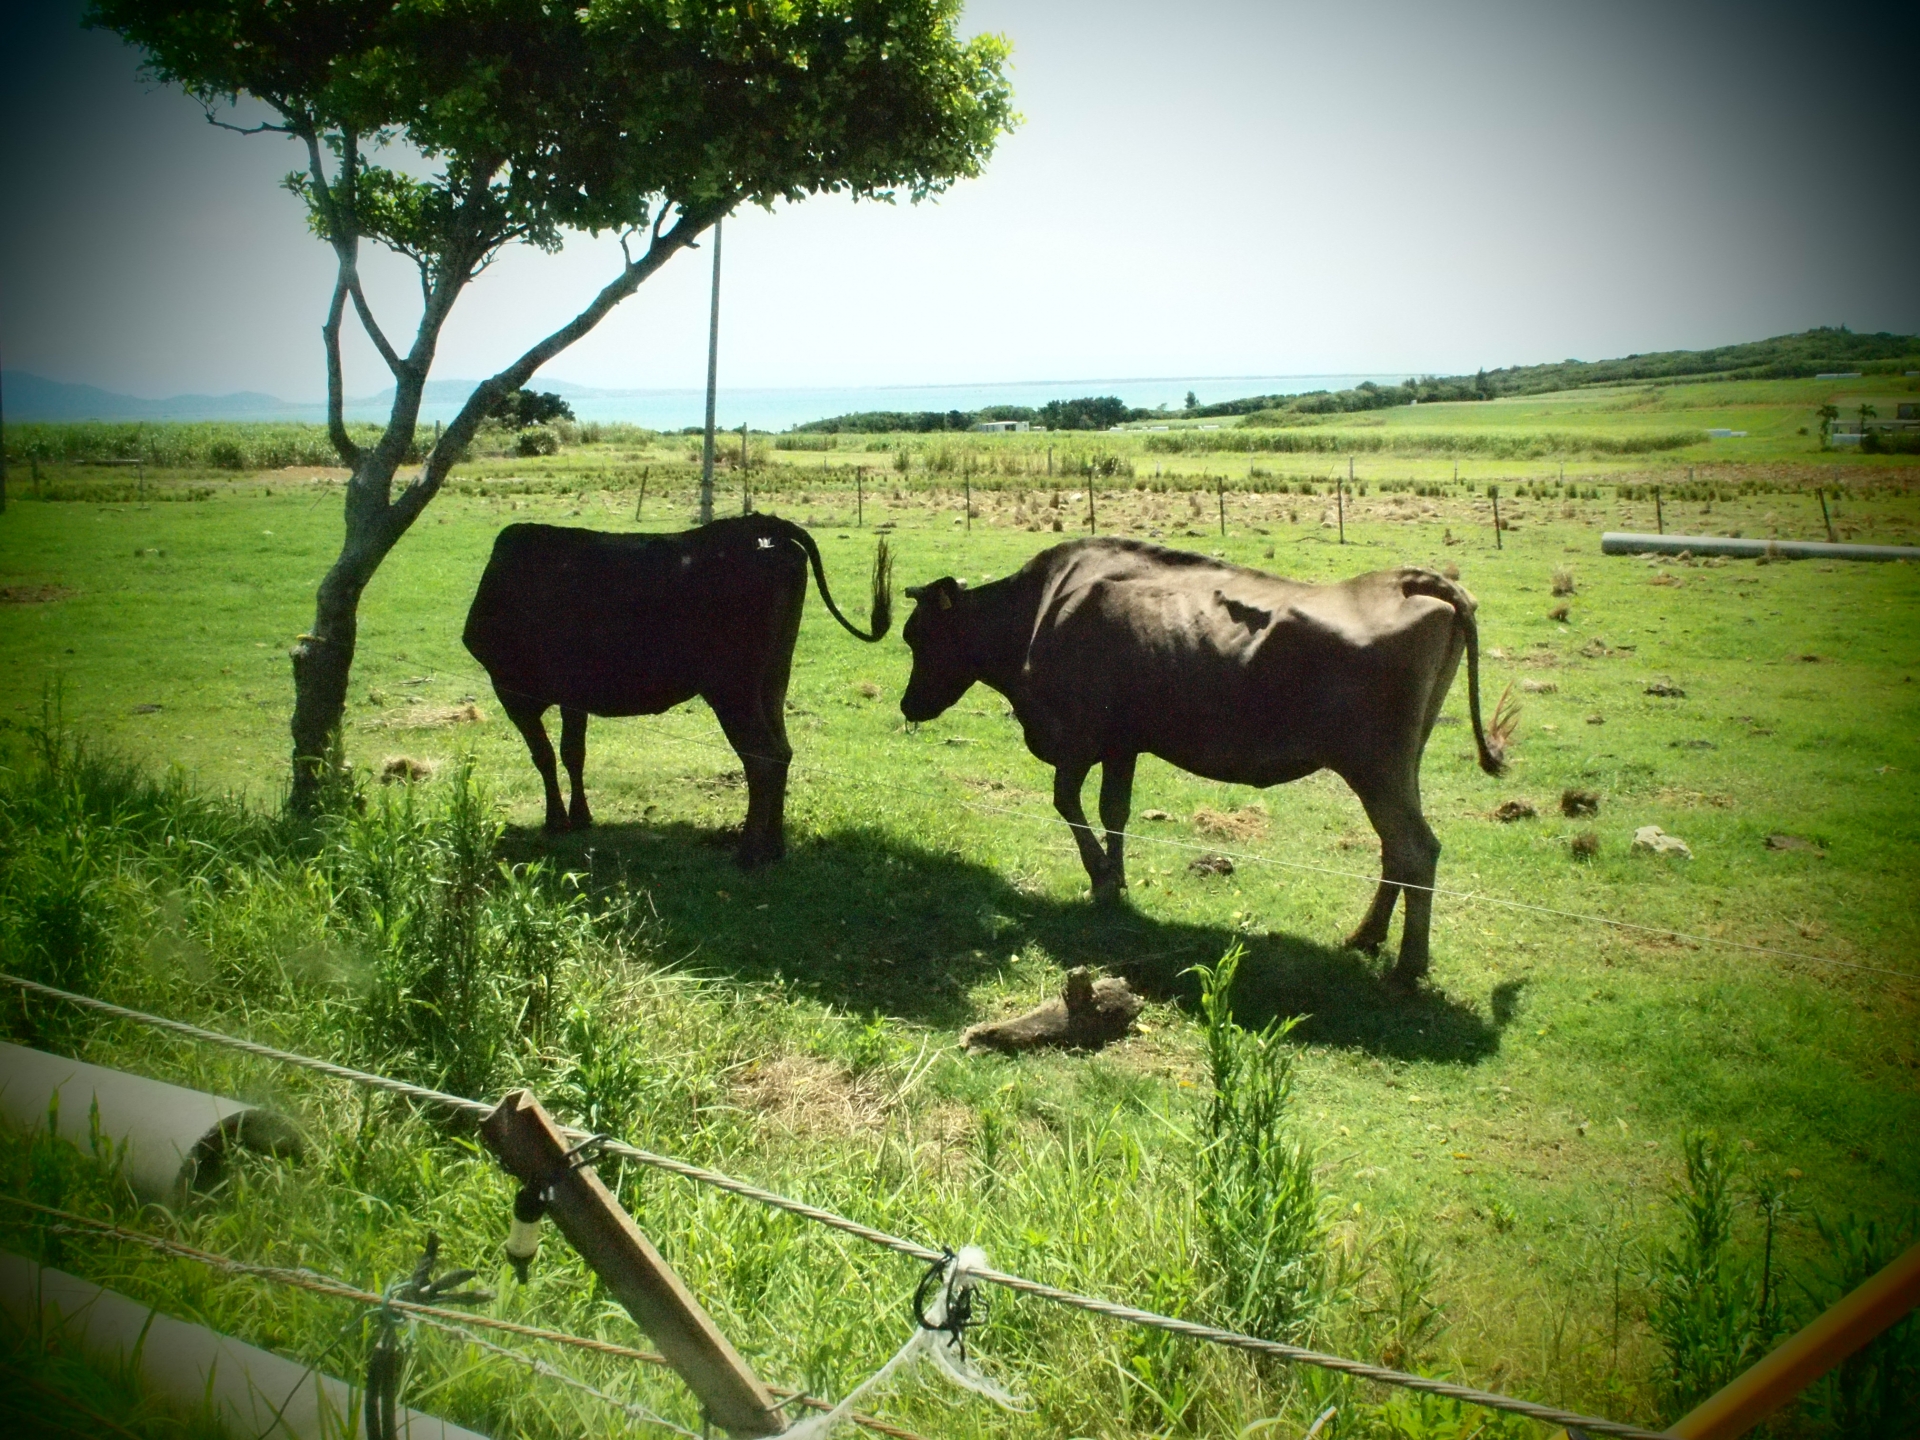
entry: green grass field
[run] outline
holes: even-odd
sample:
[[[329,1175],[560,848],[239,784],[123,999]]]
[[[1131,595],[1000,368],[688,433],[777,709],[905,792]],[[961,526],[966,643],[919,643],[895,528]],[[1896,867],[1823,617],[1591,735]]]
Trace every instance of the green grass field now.
[[[1086,532],[1086,480],[1032,475],[1047,447],[1121,455],[1134,469],[1094,481],[1100,532],[1136,534],[1309,580],[1406,563],[1455,566],[1478,597],[1489,694],[1511,682],[1525,709],[1507,778],[1474,768],[1459,682],[1424,765],[1426,809],[1446,852],[1436,902],[1432,988],[1407,999],[1338,943],[1363,910],[1378,852],[1358,803],[1330,776],[1256,794],[1141,762],[1128,906],[1097,914],[1064,827],[1000,697],[976,689],[940,721],[909,731],[896,710],[909,659],[898,638],[859,646],[810,599],[789,704],[795,759],[786,862],[742,875],[719,843],[745,810],[737,763],[704,708],[590,726],[588,776],[598,827],[557,840],[540,834],[537,777],[457,634],[494,532],[513,518],[633,529],[640,471],[651,486],[641,529],[679,528],[692,506],[686,440],[629,436],[541,460],[478,459],[395,552],[366,595],[345,744],[359,767],[406,755],[438,766],[421,803],[435,804],[462,755],[506,809],[501,855],[577,873],[589,897],[631,896],[603,942],[610,1017],[669,1099],[623,1110],[636,1135],[934,1243],[985,1243],[996,1265],[1163,1309],[1211,1303],[1185,1163],[1206,1068],[1186,969],[1246,945],[1235,1010],[1245,1025],[1296,1015],[1297,1131],[1314,1149],[1332,1246],[1357,1276],[1319,1337],[1484,1384],[1640,1420],[1664,1419],[1646,1310],[1648,1258],[1677,1226],[1668,1198],[1685,1136],[1713,1130],[1794,1197],[1781,1242],[1792,1274],[1816,1273],[1815,1217],[1902,1222],[1920,1199],[1915,870],[1920,733],[1920,582],[1912,565],[1655,563],[1599,556],[1601,529],[1652,529],[1658,483],[1668,531],[1821,537],[1817,484],[1846,535],[1909,544],[1920,516],[1914,466],[1817,452],[1793,432],[1813,382],[1775,382],[1596,394],[1388,413],[1388,428],[1729,425],[1752,435],[1655,456],[1557,462],[1504,463],[1427,454],[1362,459],[1339,537],[1329,456],[1154,455],[1140,435],[1019,437],[1026,474],[995,460],[997,437],[758,455],[756,503],[813,526],[842,606],[859,602],[876,526],[889,526],[901,583],[1006,575],[1042,546]],[[286,775],[289,646],[339,537],[339,484],[320,472],[127,477],[47,466],[54,502],[18,498],[0,521],[0,737],[20,774],[49,690],[86,741],[267,812]],[[186,1232],[260,1259],[289,1251],[367,1282],[398,1270],[428,1223],[474,1252],[497,1242],[505,1191],[467,1147],[408,1120],[379,1135],[340,1093],[113,1030],[86,1040],[91,1056],[280,1098],[332,1133],[317,1164],[248,1171],[181,1220]],[[1039,1407],[1023,1420],[912,1385],[880,1408],[929,1434],[1230,1434],[1266,1413],[1308,1419],[1327,1392],[1227,1359],[1005,1301],[978,1345]],[[770,1377],[839,1394],[897,1346],[911,1272],[651,1179],[642,1217]],[[288,957],[346,944],[292,898],[207,898],[161,856],[103,981],[123,995],[328,1049],[338,997]],[[1076,963],[1124,974],[1153,1000],[1139,1034],[1098,1056],[964,1057],[955,1041],[965,1024],[1035,1004]],[[497,1434],[611,1422],[518,1399],[439,1355],[446,1411]],[[320,1318],[196,1289],[194,1303],[237,1333],[311,1350]],[[501,1304],[546,1322],[632,1333],[559,1282]],[[65,1241],[103,1273],[166,1295],[186,1282],[157,1262]],[[1341,1434],[1462,1434],[1379,1407],[1352,1397]],[[1629,853],[1633,829],[1653,823],[1689,842],[1691,862]],[[1236,856],[1231,877],[1188,873],[1199,848]],[[1567,787],[1598,792],[1597,818],[1560,815]],[[17,1191],[51,1162],[8,1151]],[[1488,481],[1513,529],[1494,547]],[[60,1193],[117,1203],[83,1176]],[[1530,801],[1535,818],[1493,819],[1506,800]],[[1592,862],[1570,853],[1580,831],[1599,837]],[[1544,910],[1633,922],[1626,931]],[[1774,833],[1818,848],[1770,850]]]

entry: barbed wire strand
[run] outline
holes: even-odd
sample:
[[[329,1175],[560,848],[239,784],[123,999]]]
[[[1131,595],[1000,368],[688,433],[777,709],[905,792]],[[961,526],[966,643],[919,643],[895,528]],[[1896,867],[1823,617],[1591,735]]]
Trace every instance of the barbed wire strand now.
[[[1403,890],[1417,890],[1444,897],[1716,947],[1891,977],[1911,984],[1920,983],[1920,974],[1781,948],[1680,931],[1666,927],[1523,902],[1482,892],[1396,881],[1391,883]],[[1373,886],[1383,883],[1385,877],[1243,851],[1219,851],[1210,846],[1137,831],[1101,832],[1130,842],[1200,853],[1221,854],[1232,860],[1350,880]],[[1029,807],[998,805],[987,801],[944,795],[917,785],[888,783],[889,791],[911,793],[982,813],[1002,815],[1052,827],[1065,823],[1057,814]],[[811,771],[849,784],[869,784],[870,780],[812,760],[787,764],[803,772]],[[730,745],[663,726],[673,738],[700,748],[740,756]],[[773,761],[773,757],[754,754],[742,757]]]
[[[462,1326],[474,1326],[610,1357],[664,1367],[671,1365],[664,1355],[615,1343],[493,1317],[385,1297],[308,1269],[267,1266],[242,1261],[167,1238],[13,1196],[0,1195],[0,1201],[55,1218],[62,1223],[48,1228],[84,1227],[85,1232],[107,1235],[202,1263],[214,1268],[371,1306],[388,1305],[425,1323],[454,1332]],[[848,1417],[858,1425],[897,1440],[924,1440],[916,1433],[857,1411]],[[822,1413],[833,1410],[833,1402],[784,1386],[765,1386],[785,1404],[795,1403]],[[552,1369],[543,1372],[570,1384],[586,1384]],[[631,1411],[625,1402],[585,1386],[590,1392]],[[491,1347],[515,1359],[527,1359],[517,1352]],[[672,1421],[657,1422],[679,1430]],[[478,1337],[466,1336],[477,1344],[485,1344]]]
[[[1152,1328],[1286,1362],[1313,1366],[1374,1383],[1408,1389],[1518,1415],[1547,1424],[1633,1440],[1662,1440],[1659,1432],[1392,1369],[1090,1297],[992,1268],[969,1272],[982,1282],[1116,1321]],[[115,1017],[313,1071],[352,1083],[470,1114],[488,1114],[494,1107],[481,1102],[263,1045],[0,972],[0,982]],[[946,1253],[712,1170],[611,1139],[602,1151],[816,1222],[902,1255],[930,1263]],[[562,1125],[565,1135],[584,1140],[590,1132]],[[476,1317],[455,1314],[453,1319],[469,1322]]]

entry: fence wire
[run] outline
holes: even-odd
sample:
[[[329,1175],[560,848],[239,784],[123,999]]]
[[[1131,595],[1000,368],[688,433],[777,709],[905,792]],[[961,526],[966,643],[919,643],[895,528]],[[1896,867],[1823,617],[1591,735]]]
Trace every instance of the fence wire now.
[[[1546,1424],[1629,1440],[1663,1440],[1660,1432],[1275,1341],[1087,1296],[996,1269],[969,1271],[978,1281],[1115,1321],[1147,1327],[1292,1364],[1304,1364],[1373,1383],[1397,1387],[1517,1415]],[[469,1114],[483,1115],[495,1108],[486,1103],[264,1045],[0,972],[0,983],[117,1018],[326,1075],[356,1085]],[[929,1264],[948,1253],[706,1168],[611,1139],[601,1147],[602,1152],[703,1184],[814,1222]],[[592,1138],[586,1130],[561,1126],[562,1133],[577,1141]],[[474,1317],[454,1312],[452,1319],[470,1323]]]

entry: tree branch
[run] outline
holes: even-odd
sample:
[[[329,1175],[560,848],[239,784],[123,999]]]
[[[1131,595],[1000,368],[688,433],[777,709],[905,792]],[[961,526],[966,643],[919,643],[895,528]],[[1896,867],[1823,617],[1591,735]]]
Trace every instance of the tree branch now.
[[[353,442],[344,425],[344,388],[340,344],[340,331],[347,288],[343,275],[337,279],[323,334],[326,357],[328,394],[327,415],[329,438],[345,463],[357,471],[362,457],[361,449]]]
[[[498,400],[524,386],[540,367],[595,328],[600,321],[672,257],[729,210],[736,201],[732,197],[697,207],[682,207],[677,224],[663,234],[657,232],[639,259],[627,261],[618,277],[601,290],[587,307],[476,388],[447,428],[418,475],[393,501],[389,510],[396,532],[407,528],[439,490],[454,460]]]
[[[293,124],[275,124],[268,122],[262,122],[253,126],[240,126],[217,118],[211,106],[203,104],[203,112],[209,124],[221,129],[243,135],[253,135],[265,133],[279,133],[292,135],[296,133]]]
[[[396,352],[377,323],[364,296],[356,268],[349,287],[349,291],[362,327],[397,380],[411,374],[409,363]]]

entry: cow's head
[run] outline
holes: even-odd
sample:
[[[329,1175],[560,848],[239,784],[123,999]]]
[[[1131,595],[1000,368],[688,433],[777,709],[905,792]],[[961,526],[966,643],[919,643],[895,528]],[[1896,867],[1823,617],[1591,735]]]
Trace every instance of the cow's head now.
[[[904,593],[916,604],[901,633],[913,653],[913,668],[899,707],[906,719],[915,723],[933,719],[955,704],[979,677],[972,658],[972,621],[966,610],[964,586],[953,577],[945,577],[924,586],[908,587]]]

